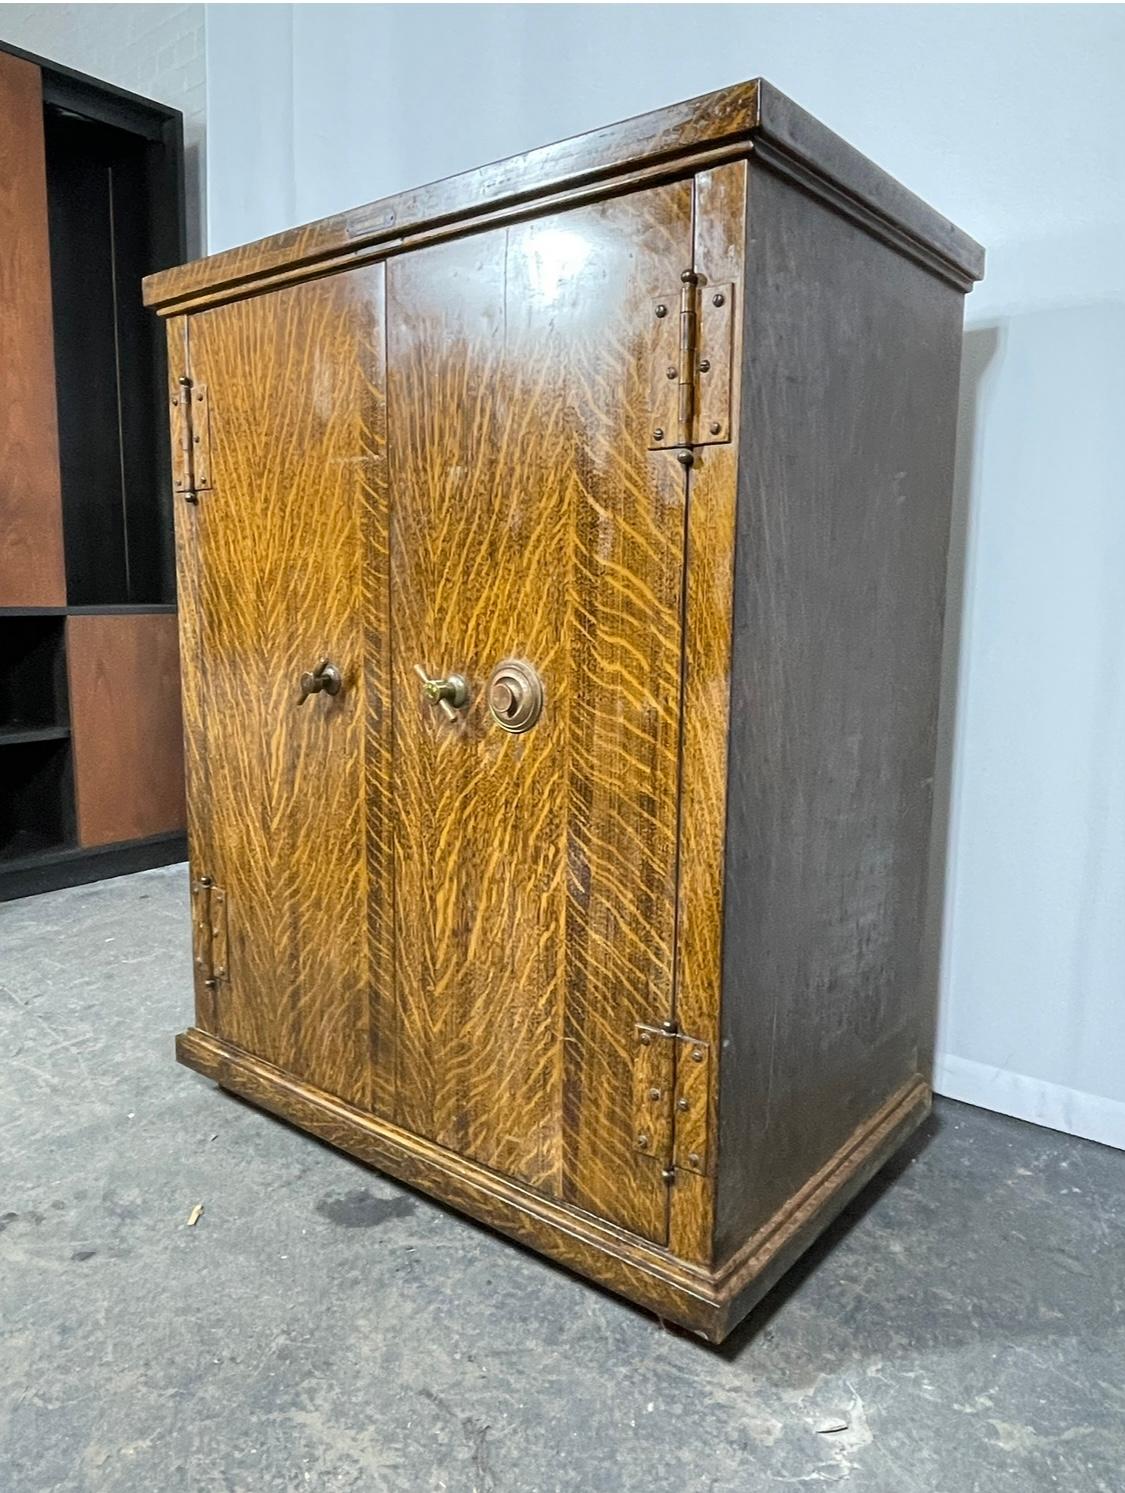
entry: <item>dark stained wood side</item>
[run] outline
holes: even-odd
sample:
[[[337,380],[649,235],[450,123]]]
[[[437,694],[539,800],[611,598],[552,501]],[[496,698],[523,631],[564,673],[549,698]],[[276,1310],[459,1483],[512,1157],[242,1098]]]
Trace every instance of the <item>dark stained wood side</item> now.
[[[38,66],[0,51],[0,606],[54,606],[66,603],[58,449],[41,77]]]
[[[907,240],[928,247],[967,280],[979,280],[984,272],[984,250],[967,234],[764,79],[759,79],[759,118],[756,149],[767,143],[793,160],[803,162],[818,177],[831,184],[843,196],[871,211],[873,216],[897,227]]]
[[[665,1238],[667,1195],[659,1157],[634,1148],[632,1067],[637,1024],[667,1021],[672,1011],[685,482],[673,452],[649,452],[648,351],[656,298],[676,292],[691,255],[691,185],[686,180],[420,251],[387,265],[395,703],[396,888],[399,1122],[472,1158],[652,1238]],[[544,715],[526,735],[508,735],[490,719],[485,696],[491,670],[509,656],[528,660],[543,678]],[[473,700],[456,723],[423,701],[414,668],[467,677]]]
[[[962,316],[961,294],[753,162],[750,173],[742,460],[738,515],[724,922],[723,1054],[717,1258],[730,1253],[787,1199],[892,1092],[916,1074],[923,1039],[917,985],[928,847]]]
[[[79,844],[97,846],[182,830],[186,820],[176,616],[168,612],[124,615],[79,615],[66,618],[66,644]]]
[[[385,880],[369,881],[366,847],[367,739],[381,718],[368,711],[367,689],[377,687],[378,659],[369,658],[370,628],[386,628],[385,618],[365,619],[365,603],[374,604],[368,554],[381,546],[372,529],[384,464],[381,370],[383,270],[375,267],[220,308],[190,319],[190,375],[209,390],[211,488],[180,508],[181,556],[190,580],[181,597],[186,636],[196,639],[199,672],[185,699],[206,785],[193,830],[193,871],[213,878],[227,895],[229,975],[212,998],[210,1017],[218,1034],[365,1109],[378,1086],[371,1062],[372,1003],[389,994],[389,971],[371,969],[372,926],[386,926]],[[299,676],[326,657],[340,669],[344,689],[299,702]]]

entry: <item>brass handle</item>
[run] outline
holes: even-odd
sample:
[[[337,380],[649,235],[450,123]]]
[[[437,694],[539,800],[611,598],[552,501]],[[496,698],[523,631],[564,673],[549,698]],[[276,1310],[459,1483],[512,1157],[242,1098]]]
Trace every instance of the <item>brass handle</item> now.
[[[438,705],[450,721],[456,720],[458,711],[464,708],[469,702],[469,690],[466,680],[460,674],[452,674],[444,678],[431,678],[421,665],[416,664],[413,669],[422,682],[422,694],[429,703]]]
[[[310,695],[321,692],[334,696],[340,692],[343,682],[340,670],[326,658],[318,662],[314,670],[302,672],[299,682],[300,690],[298,705],[302,704]]]

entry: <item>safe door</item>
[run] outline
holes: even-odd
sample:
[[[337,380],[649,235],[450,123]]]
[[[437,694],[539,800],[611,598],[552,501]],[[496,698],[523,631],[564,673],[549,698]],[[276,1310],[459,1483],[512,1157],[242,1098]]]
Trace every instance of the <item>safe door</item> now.
[[[190,370],[182,388],[173,391],[173,426],[195,446],[191,483],[178,478],[177,506],[198,1024],[238,1047],[365,1110],[373,1107],[372,993],[391,986],[377,951],[387,948],[390,920],[381,907],[377,857],[367,855],[369,776],[377,764],[381,725],[369,708],[386,685],[372,638],[384,625],[372,580],[373,526],[386,521],[383,403],[381,389],[383,268],[377,265],[208,309],[188,319],[172,364]],[[192,400],[190,423],[176,402]]]
[[[681,181],[427,247],[387,261],[386,299],[391,559],[396,1118],[402,1126],[537,1190],[657,1241],[666,1239],[667,1188],[661,1157],[649,1153],[634,1085],[638,1027],[672,1017],[686,473],[671,450],[652,450],[649,387],[655,292],[676,286],[692,254],[691,184]]]

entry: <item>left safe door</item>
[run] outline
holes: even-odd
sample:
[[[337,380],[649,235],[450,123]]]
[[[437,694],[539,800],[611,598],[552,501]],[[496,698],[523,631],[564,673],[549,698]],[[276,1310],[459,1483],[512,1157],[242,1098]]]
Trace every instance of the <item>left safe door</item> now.
[[[194,433],[209,447],[209,487],[177,496],[198,1013],[199,1024],[226,1041],[364,1110],[374,1107],[372,992],[383,942],[377,864],[368,864],[368,775],[378,761],[379,575],[377,525],[385,512],[381,265],[206,309],[171,331],[173,369],[181,336],[193,400]]]

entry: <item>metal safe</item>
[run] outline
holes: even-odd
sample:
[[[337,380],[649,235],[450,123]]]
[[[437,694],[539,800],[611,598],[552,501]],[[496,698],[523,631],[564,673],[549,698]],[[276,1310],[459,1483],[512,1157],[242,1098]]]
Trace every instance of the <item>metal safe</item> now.
[[[168,320],[197,1011],[178,1058],[229,1089],[668,1318],[719,1341],[927,1114],[933,1016],[920,968],[964,292],[983,271],[979,246],[760,79],[153,276],[145,297]]]

